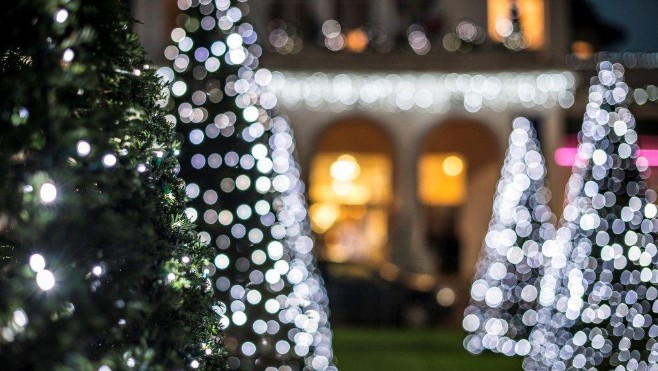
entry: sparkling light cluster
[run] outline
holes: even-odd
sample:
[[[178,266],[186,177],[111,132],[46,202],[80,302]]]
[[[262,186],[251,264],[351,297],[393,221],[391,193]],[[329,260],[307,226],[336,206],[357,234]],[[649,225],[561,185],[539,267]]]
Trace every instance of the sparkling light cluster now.
[[[467,351],[478,354],[487,349],[509,355],[527,355],[531,349],[527,339],[530,328],[536,324],[537,316],[535,309],[538,296],[539,281],[548,258],[545,254],[545,242],[555,237],[554,216],[549,208],[550,192],[545,184],[546,168],[534,128],[527,118],[519,117],[513,121],[513,128],[493,207],[493,214],[478,264],[475,279],[471,287],[471,303],[465,311],[463,326],[469,333],[464,342]]]
[[[192,200],[187,215],[199,225],[203,242],[215,245],[219,253],[207,271],[217,290],[217,297],[227,305],[214,308],[226,330],[225,344],[231,355],[228,362],[230,369],[280,371],[302,370],[334,370],[327,296],[313,257],[313,243],[308,225],[303,183],[299,179],[299,167],[295,161],[295,145],[289,123],[276,113],[277,97],[268,89],[273,73],[257,67],[261,51],[252,26],[242,20],[248,9],[246,1],[178,1],[182,13],[178,18],[178,27],[172,31],[173,44],[165,49],[165,56],[173,62],[173,69],[165,67],[158,72],[171,82],[171,94],[166,104],[172,109],[171,122],[177,122],[185,137],[181,175],[187,180],[186,192]]]
[[[379,109],[392,112],[398,111],[419,110],[435,113],[444,113],[461,106],[468,112],[477,112],[484,109],[489,109],[499,112],[513,106],[529,108],[547,108],[558,107],[567,108],[573,105],[576,83],[573,73],[556,71],[536,72],[476,73],[470,74],[444,73],[394,73],[382,74],[342,73],[331,74],[323,73],[304,73],[287,71],[273,73],[273,90],[283,105],[291,109],[303,107],[313,110],[328,109],[338,112],[349,110],[355,107],[367,109]]]
[[[538,325],[531,334],[532,352],[523,362],[527,370],[658,370],[658,315],[658,289],[658,271],[655,264],[658,249],[655,244],[655,232],[658,224],[655,192],[647,187],[647,161],[638,156],[637,136],[634,117],[624,104],[630,88],[623,81],[624,70],[621,65],[601,61],[597,76],[593,78],[579,141],[578,158],[567,186],[567,199],[562,222],[550,251],[551,265],[542,281]]]

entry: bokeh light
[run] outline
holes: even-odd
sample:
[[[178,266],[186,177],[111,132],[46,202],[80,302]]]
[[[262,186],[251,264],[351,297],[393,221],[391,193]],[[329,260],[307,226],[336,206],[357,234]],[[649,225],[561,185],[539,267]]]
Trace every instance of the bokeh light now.
[[[522,107],[530,109],[570,108],[575,100],[576,79],[574,74],[570,72],[548,71],[544,72],[513,72],[464,74],[431,72],[423,73],[361,73],[351,72],[337,73],[278,71],[272,74],[271,88],[282,105],[293,109],[303,106],[313,111],[327,109],[333,112],[349,111],[355,108],[381,110],[392,112],[415,110],[433,113],[443,113],[462,110],[473,113],[486,109],[501,112],[512,107]]]

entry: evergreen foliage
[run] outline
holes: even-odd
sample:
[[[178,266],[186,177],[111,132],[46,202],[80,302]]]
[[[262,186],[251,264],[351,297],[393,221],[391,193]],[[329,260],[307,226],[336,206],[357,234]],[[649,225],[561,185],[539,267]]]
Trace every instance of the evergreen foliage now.
[[[179,169],[174,133],[156,102],[162,88],[154,70],[148,67],[122,0],[23,0],[3,4],[0,23],[3,44],[0,48],[0,333],[0,366],[6,370],[164,370],[194,368],[222,369],[224,357],[212,294],[205,274],[211,251],[199,239],[185,213],[184,182],[176,175]]]

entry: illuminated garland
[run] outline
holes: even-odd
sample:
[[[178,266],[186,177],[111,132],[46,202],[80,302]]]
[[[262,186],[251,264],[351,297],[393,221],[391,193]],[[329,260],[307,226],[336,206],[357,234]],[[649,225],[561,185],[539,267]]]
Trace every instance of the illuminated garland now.
[[[576,85],[575,77],[572,73],[558,71],[528,72],[476,73],[471,74],[395,72],[378,74],[355,73],[349,72],[328,74],[279,71],[274,74],[272,86],[274,92],[286,108],[293,109],[304,107],[310,110],[319,110],[328,109],[339,112],[355,108],[376,109],[392,112],[418,110],[434,113],[444,113],[451,110],[462,109],[472,113],[487,109],[499,112],[517,106],[528,108],[547,109],[555,107],[568,108],[573,105]]]
[[[493,214],[478,264],[475,279],[471,288],[471,303],[465,311],[463,326],[470,334],[466,337],[465,346],[469,352],[480,353],[486,349],[510,355],[527,355],[531,349],[527,339],[530,328],[536,324],[537,318],[536,306],[540,278],[547,260],[543,253],[544,242],[552,238],[555,232],[555,218],[549,208],[550,192],[545,184],[546,168],[534,128],[526,118],[518,117],[513,122],[513,128],[493,207]]]
[[[555,242],[544,252],[552,258],[552,264],[542,282],[540,300],[543,307],[536,327],[531,334],[532,353],[524,360],[525,369],[532,370],[653,370],[657,368],[658,352],[658,318],[655,314],[658,307],[658,271],[655,264],[658,249],[655,244],[657,221],[656,193],[648,188],[646,181],[648,164],[646,159],[639,157],[634,117],[624,104],[630,88],[623,82],[624,69],[621,65],[601,61],[597,77],[593,78],[579,141],[578,157],[567,187],[567,203]]]
[[[273,76],[268,70],[257,67],[261,51],[253,27],[243,19],[249,9],[245,1],[178,1],[182,13],[177,18],[177,27],[170,34],[175,44],[165,48],[165,56],[173,62],[173,68],[163,67],[159,72],[171,82],[170,96],[166,103],[173,113],[170,118],[184,135],[182,175],[187,181],[187,194],[192,200],[187,215],[201,226],[201,239],[218,249],[210,275],[217,290],[217,296],[228,305],[218,309],[227,333],[225,342],[230,355],[228,362],[230,369],[299,370],[334,370],[326,291],[315,265],[304,197],[304,187],[299,178],[299,167],[295,160],[295,145],[289,123],[276,112],[277,98],[268,88]]]

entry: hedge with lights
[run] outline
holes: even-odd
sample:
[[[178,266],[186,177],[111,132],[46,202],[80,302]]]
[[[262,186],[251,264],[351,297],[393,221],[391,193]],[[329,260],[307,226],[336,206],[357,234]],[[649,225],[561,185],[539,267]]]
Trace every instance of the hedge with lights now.
[[[206,276],[211,250],[200,241],[185,213],[184,182],[176,176],[179,169],[173,131],[156,102],[162,88],[154,70],[148,68],[124,3],[117,0],[27,0],[4,4],[0,20],[0,33],[4,40],[0,52],[0,274],[0,366],[7,370],[97,370],[138,369],[161,370],[194,368],[220,369],[225,366],[214,297]]]

